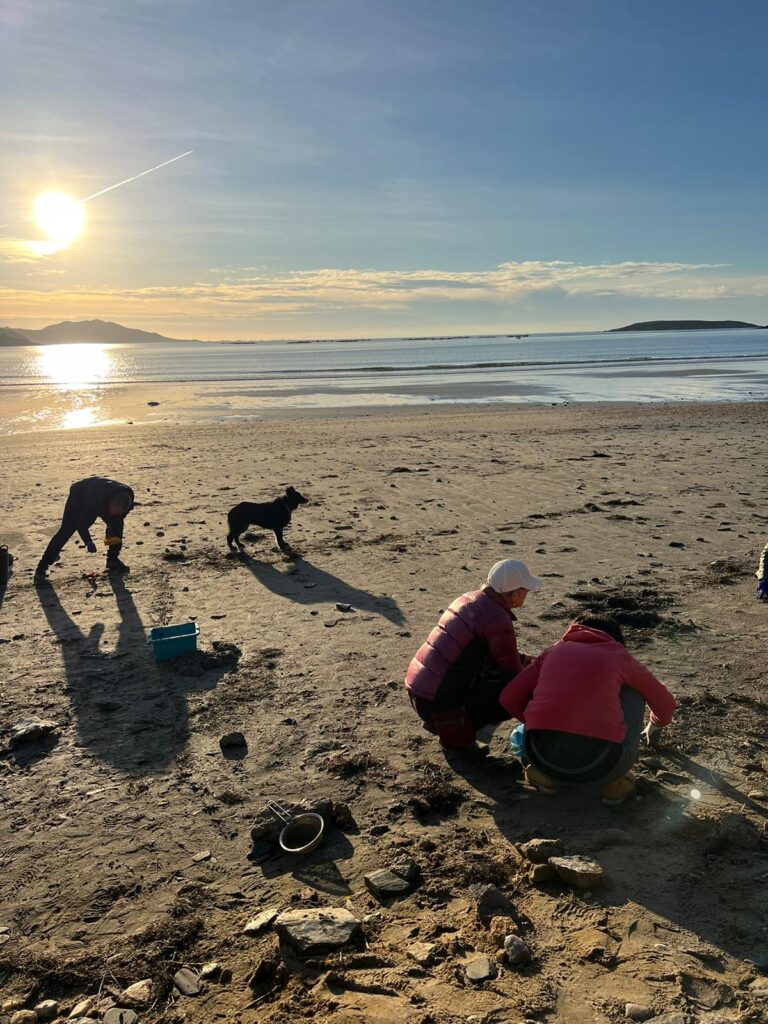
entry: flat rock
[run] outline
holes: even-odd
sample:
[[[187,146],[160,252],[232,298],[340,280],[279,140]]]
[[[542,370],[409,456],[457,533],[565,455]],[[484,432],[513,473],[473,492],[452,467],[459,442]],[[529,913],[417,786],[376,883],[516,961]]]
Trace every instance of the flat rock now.
[[[651,1018],[652,1024],[687,1024],[687,1019],[684,1013],[677,1011],[673,1011],[657,1016]]]
[[[47,720],[26,720],[11,728],[10,737],[10,749],[16,749],[26,743],[33,742],[56,734],[57,726],[55,722]]]
[[[135,1024],[138,1020],[138,1016],[133,1010],[129,1009],[112,1007],[105,1012],[103,1019],[103,1024]]]
[[[365,875],[364,881],[369,891],[382,901],[404,896],[411,891],[411,884],[403,878],[393,872],[386,869],[380,869]]]
[[[342,908],[322,908],[316,909],[287,911],[278,916],[274,924],[280,937],[302,953],[317,953],[341,948],[354,940],[360,932],[360,921],[349,911]]]
[[[406,955],[421,967],[427,967],[433,962],[436,949],[435,943],[414,943],[406,949]]]
[[[550,858],[561,855],[564,851],[563,843],[558,839],[535,838],[521,845],[521,849],[524,855],[531,861],[538,864],[546,864]]]
[[[538,885],[545,884],[554,880],[557,876],[555,869],[548,864],[534,864],[531,870],[530,878],[533,883]]]
[[[59,1003],[55,1000],[50,999],[42,1001],[34,1007],[34,1011],[37,1015],[38,1021],[43,1022],[52,1020],[59,1015]]]
[[[483,955],[474,959],[467,964],[465,970],[465,976],[468,981],[477,984],[495,978],[497,973],[496,967],[487,956]]]
[[[202,987],[199,977],[196,972],[187,967],[183,967],[173,975],[173,981],[174,985],[181,994],[187,996],[194,996],[200,993]]]
[[[654,1011],[650,1008],[640,1004],[630,1002],[625,1005],[625,1017],[631,1020],[638,1021],[646,1021],[654,1016]]]
[[[518,936],[514,935],[509,935],[505,937],[503,946],[506,962],[514,966],[518,966],[527,962],[531,957],[531,952],[530,948],[526,942]]]
[[[151,979],[143,979],[131,985],[124,990],[120,1000],[125,1002],[130,1006],[143,1008],[149,1006],[152,1001],[152,984]]]
[[[578,890],[587,890],[600,886],[603,881],[603,868],[595,861],[582,856],[571,856],[569,857],[550,857],[549,863],[555,870],[561,879],[567,884]]]
[[[270,927],[277,917],[279,912],[278,908],[269,908],[262,911],[247,923],[243,930],[244,934],[252,936],[260,933]]]
[[[210,859],[212,855],[210,850],[203,850],[196,853],[192,858],[193,863],[200,863],[206,861]]]
[[[487,925],[495,917],[516,917],[515,910],[509,899],[493,884],[478,883],[470,887],[470,891],[475,902],[478,916],[483,923]]]

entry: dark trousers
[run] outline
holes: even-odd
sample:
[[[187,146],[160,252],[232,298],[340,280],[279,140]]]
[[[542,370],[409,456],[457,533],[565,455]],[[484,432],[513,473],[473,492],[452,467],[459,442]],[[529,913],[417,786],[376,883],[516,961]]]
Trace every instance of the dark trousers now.
[[[638,758],[645,711],[645,700],[637,690],[624,686],[620,693],[620,701],[626,727],[626,736],[621,744],[577,734],[546,730],[525,730],[525,754],[529,761],[542,772],[557,781],[583,784],[599,782],[605,785],[627,773]]]
[[[56,533],[51,539],[39,563],[38,570],[46,570],[57,561],[62,550],[66,544],[82,525],[80,514],[80,496],[77,489],[79,484],[74,484],[71,488],[65,504],[61,525]],[[109,519],[106,530],[106,537],[122,537],[124,516],[116,516]],[[122,547],[122,543],[110,545],[108,552],[107,561],[118,558]]]
[[[463,680],[463,686],[458,687],[455,673],[448,676],[437,692],[434,700],[428,701],[411,695],[411,702],[427,730],[438,736],[443,746],[447,748],[459,748],[472,744],[475,740],[477,731],[487,725],[500,723],[509,717],[499,702],[499,696],[509,679],[497,667],[493,666]]]

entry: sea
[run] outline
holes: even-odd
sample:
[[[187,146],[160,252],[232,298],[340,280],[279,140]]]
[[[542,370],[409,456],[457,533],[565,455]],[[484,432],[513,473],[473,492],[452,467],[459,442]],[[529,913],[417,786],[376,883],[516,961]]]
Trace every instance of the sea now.
[[[768,397],[768,329],[598,333],[553,333],[536,335],[369,339],[342,341],[94,343],[0,348],[0,421],[4,398],[21,389],[98,394],[109,388],[154,385],[163,401],[172,393],[171,385],[188,384],[207,401],[206,416],[257,416],[268,411],[468,403],[658,402],[764,400]]]

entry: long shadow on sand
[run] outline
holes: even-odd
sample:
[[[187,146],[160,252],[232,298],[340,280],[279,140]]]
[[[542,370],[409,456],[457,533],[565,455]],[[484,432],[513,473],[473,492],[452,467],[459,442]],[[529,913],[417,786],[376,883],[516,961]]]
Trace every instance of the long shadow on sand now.
[[[694,789],[677,791],[650,785],[641,790],[642,797],[615,809],[601,805],[599,787],[565,788],[556,796],[546,796],[528,788],[509,769],[507,759],[492,757],[485,762],[452,765],[473,789],[494,801],[493,815],[500,834],[516,845],[534,837],[561,838],[568,853],[592,856],[603,866],[608,886],[595,895],[592,906],[600,904],[633,918],[632,904],[638,904],[664,920],[656,925],[644,925],[649,934],[643,939],[651,957],[656,955],[655,944],[669,940],[664,928],[682,927],[739,959],[755,954],[754,889],[756,874],[764,873],[766,858],[761,848],[746,849],[717,842],[717,815],[707,816],[707,793],[700,804],[691,794]],[[721,788],[721,794],[735,801],[725,810],[738,812],[742,795],[733,787]],[[711,775],[708,770],[691,761],[684,766],[696,779]],[[632,924],[624,937],[626,948],[645,956],[634,944]],[[561,888],[554,884],[551,888],[553,895]]]
[[[107,651],[100,649],[105,624],[96,622],[85,634],[73,620],[53,587],[47,587],[40,595],[43,611],[61,646],[68,693],[81,745],[101,760],[129,774],[136,775],[162,770],[173,761],[184,744],[188,734],[188,718],[185,687],[181,679],[159,668],[147,650],[145,628],[131,593],[122,578],[109,578],[109,585],[114,593],[119,614],[118,633],[115,650]],[[207,686],[215,686],[216,678],[208,673]],[[107,586],[99,580],[97,586]]]
[[[379,596],[354,586],[316,566],[297,554],[289,564],[292,568],[288,571],[282,571],[270,562],[261,562],[246,554],[236,556],[259,582],[273,593],[299,604],[308,605],[337,602],[350,605],[357,610],[371,612],[382,616],[396,625],[404,625],[404,616],[396,601],[388,596]]]

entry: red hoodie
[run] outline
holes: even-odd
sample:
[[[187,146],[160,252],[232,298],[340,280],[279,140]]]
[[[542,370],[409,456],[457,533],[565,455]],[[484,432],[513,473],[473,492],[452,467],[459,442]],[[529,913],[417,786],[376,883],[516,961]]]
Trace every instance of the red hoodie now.
[[[559,731],[621,743],[625,739],[626,729],[619,698],[621,687],[628,686],[638,691],[650,706],[652,723],[661,727],[670,723],[676,704],[674,697],[654,675],[630,655],[624,646],[602,631],[573,623],[558,643],[546,650],[531,664],[507,684],[500,696],[500,703],[513,717],[525,723],[526,728]]]

